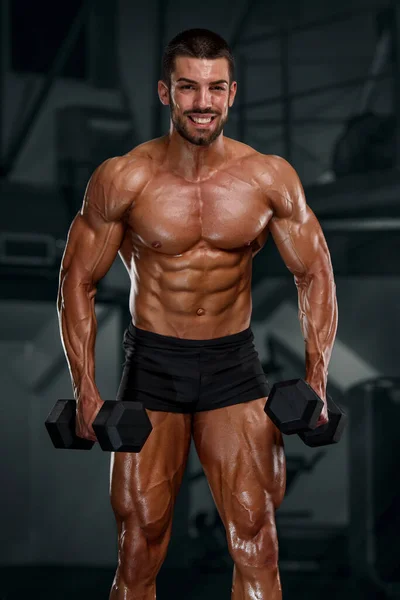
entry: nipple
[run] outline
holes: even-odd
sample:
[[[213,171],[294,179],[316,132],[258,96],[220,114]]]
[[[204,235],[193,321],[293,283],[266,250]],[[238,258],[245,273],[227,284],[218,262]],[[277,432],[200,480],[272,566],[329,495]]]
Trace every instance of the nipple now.
[[[251,246],[252,242],[251,239],[249,242],[248,240],[245,244],[245,246]]]
[[[162,244],[161,243],[160,241],[155,241],[152,243],[152,247],[156,248],[160,248]]]

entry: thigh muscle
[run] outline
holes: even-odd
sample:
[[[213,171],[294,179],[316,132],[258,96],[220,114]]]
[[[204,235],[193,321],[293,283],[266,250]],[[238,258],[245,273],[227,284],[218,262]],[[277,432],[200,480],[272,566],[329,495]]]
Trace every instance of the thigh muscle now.
[[[248,529],[254,527],[255,532],[280,504],[284,496],[286,480],[285,461],[282,437],[280,433],[267,416],[263,409],[267,398],[261,398],[256,400],[196,414],[194,418],[193,435],[198,454],[208,479],[213,496],[225,525],[231,525],[238,521],[238,525]]]
[[[173,504],[179,489],[188,456],[191,436],[191,416],[187,414],[160,412],[148,410],[153,429],[143,448],[140,453],[113,453],[111,461],[110,486],[111,503],[118,523],[125,521],[134,521],[135,525],[141,527],[148,535],[157,537],[168,525],[172,517]]]

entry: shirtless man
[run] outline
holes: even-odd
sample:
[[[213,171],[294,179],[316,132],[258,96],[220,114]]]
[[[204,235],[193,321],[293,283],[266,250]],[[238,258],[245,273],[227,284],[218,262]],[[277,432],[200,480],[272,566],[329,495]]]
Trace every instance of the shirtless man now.
[[[223,128],[236,94],[233,59],[224,39],[206,30],[189,30],[172,39],[163,58],[164,74],[157,87],[161,102],[170,107],[171,123],[169,134],[141,145],[124,156],[107,160],[92,174],[81,210],[72,223],[61,268],[58,305],[61,333],[71,374],[77,406],[77,435],[96,441],[92,424],[102,404],[95,382],[94,354],[96,327],[94,304],[97,283],[107,272],[119,252],[131,278],[130,312],[133,318],[123,340],[127,358],[117,399],[142,400],[154,428],[140,453],[112,453],[110,496],[117,523],[119,548],[118,565],[110,596],[111,600],[155,600],[156,576],[166,555],[171,529],[173,510],[192,438],[226,530],[228,548],[234,562],[232,600],[279,600],[282,596],[278,565],[278,547],[274,515],[283,498],[285,489],[285,459],[281,435],[263,411],[269,389],[254,346],[250,325],[252,260],[271,234],[288,269],[293,273],[299,296],[299,317],[305,341],[305,379],[325,402],[319,424],[328,422],[325,396],[328,366],[337,327],[335,286],[328,249],[318,221],[306,203],[299,178],[293,168],[280,157],[263,155],[246,145],[223,136]]]

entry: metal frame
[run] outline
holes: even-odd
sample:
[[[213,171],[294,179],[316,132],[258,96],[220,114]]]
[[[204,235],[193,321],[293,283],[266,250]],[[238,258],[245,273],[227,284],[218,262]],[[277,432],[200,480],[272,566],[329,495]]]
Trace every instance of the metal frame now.
[[[5,98],[5,83],[7,60],[8,34],[8,30],[7,26],[8,22],[8,12],[9,6],[7,0],[3,0],[0,4],[0,98]],[[0,108],[0,158],[3,154],[4,132],[3,111]]]
[[[55,82],[57,76],[59,76],[68,60],[81,31],[88,21],[93,0],[83,0],[83,3],[74,20],[66,37],[57,52],[51,67],[47,74],[39,92],[29,108],[17,131],[13,133],[8,149],[5,154],[1,153],[0,176],[8,176],[11,172],[33,127],[38,119]],[[1,13],[5,22],[6,18],[6,11],[4,8]],[[4,53],[4,41],[0,46]],[[2,28],[6,26],[3,21]]]
[[[394,105],[396,112],[397,121],[396,136],[396,166],[400,168],[400,42],[399,38],[400,30],[400,8],[399,4],[396,0],[392,0],[391,5],[394,12],[394,17],[392,25],[392,32],[394,63],[394,83],[393,87],[394,101]]]
[[[378,8],[376,4],[371,4],[362,8],[355,9],[332,15],[328,17],[324,17],[311,21],[290,27],[290,34],[307,31],[311,31],[313,29],[320,29],[320,28],[348,20],[354,17],[369,13]],[[268,33],[240,39],[240,43],[242,46],[246,46],[274,39],[280,36],[282,29],[278,28]]]
[[[368,76],[353,78],[345,81],[317,86],[298,92],[288,94],[286,97],[284,93],[278,96],[275,96],[261,100],[252,101],[245,104],[244,108],[256,108],[276,104],[281,102],[284,103],[288,101],[290,102],[298,99],[310,97],[326,93],[327,92],[349,88],[356,87],[363,84],[367,81],[377,81],[387,79],[392,74],[388,73],[384,73],[373,77]],[[289,87],[287,83],[287,89]]]
[[[155,81],[158,81],[160,77],[160,61],[164,50],[165,42],[165,36],[167,24],[168,0],[157,0],[157,12],[155,28],[157,33],[155,40],[156,48],[154,70],[155,68]],[[157,96],[154,101],[153,110],[152,133],[153,139],[162,135],[163,107]]]
[[[393,105],[395,110],[398,114],[398,123],[400,124],[400,45],[397,34],[400,30],[400,6],[396,0],[391,0],[390,8],[394,11],[395,17],[392,24],[391,36],[395,46],[393,68],[384,72],[379,72],[380,68],[373,68],[370,73],[363,77],[357,77],[339,82],[317,86],[294,93],[290,92],[290,68],[292,63],[290,53],[290,42],[294,34],[305,32],[337,24],[359,16],[376,13],[383,8],[375,3],[361,8],[351,10],[321,18],[294,26],[287,25],[275,29],[262,35],[243,37],[245,23],[239,23],[231,43],[232,49],[245,48],[255,44],[278,39],[280,47],[281,91],[279,95],[254,101],[246,101],[242,93],[233,109],[233,113],[238,116],[238,126],[239,138],[244,141],[246,134],[246,126],[251,123],[256,125],[269,124],[277,124],[283,126],[284,155],[290,161],[292,157],[293,145],[293,125],[311,123],[318,125],[336,125],[343,121],[336,119],[293,119],[292,110],[293,101],[304,98],[312,97],[336,90],[342,90],[354,88],[358,86],[367,86],[369,90],[364,90],[364,109],[366,104],[365,96],[371,97],[373,89],[377,82],[394,76]],[[281,103],[283,115],[279,119],[247,119],[246,110],[280,104]],[[249,63],[239,52],[238,62],[240,66],[239,73],[244,81],[246,73],[246,68]],[[252,66],[257,65],[270,64],[272,60],[259,58],[251,62]],[[400,125],[397,134],[397,164],[400,165]],[[247,20],[255,3],[251,1],[247,8]],[[382,63],[382,52],[380,52],[380,66]]]

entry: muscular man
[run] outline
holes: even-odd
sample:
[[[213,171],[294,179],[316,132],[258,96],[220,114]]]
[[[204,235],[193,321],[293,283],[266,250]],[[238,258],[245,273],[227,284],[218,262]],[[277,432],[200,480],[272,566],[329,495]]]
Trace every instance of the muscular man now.
[[[185,467],[192,436],[226,532],[229,551],[234,562],[232,600],[279,600],[282,596],[278,567],[278,547],[274,515],[283,498],[285,489],[285,460],[281,435],[263,411],[269,389],[255,349],[250,325],[252,257],[263,247],[270,232],[288,269],[293,273],[299,296],[299,317],[305,341],[305,379],[325,401],[327,370],[337,327],[337,305],[330,256],[320,226],[305,200],[302,187],[295,170],[282,158],[261,154],[245,144],[224,137],[223,128],[236,94],[233,57],[225,41],[209,30],[189,30],[172,39],[163,57],[163,79],[157,84],[160,101],[170,107],[171,123],[169,134],[138,146],[126,155],[108,160],[95,171],[89,183],[81,210],[72,223],[61,268],[58,306],[62,336],[77,402],[77,435],[96,441],[92,423],[102,404],[95,382],[94,355],[96,328],[94,304],[97,282],[105,275],[119,252],[131,279],[130,311],[133,318],[124,336],[126,362],[117,399],[142,400],[154,428],[140,453],[114,453],[111,460],[111,501],[117,522],[119,547],[118,566],[110,594],[112,600],[155,600],[156,576],[165,557],[170,537],[173,509]],[[318,424],[327,422],[326,402]]]

